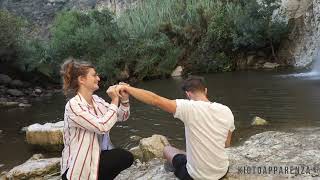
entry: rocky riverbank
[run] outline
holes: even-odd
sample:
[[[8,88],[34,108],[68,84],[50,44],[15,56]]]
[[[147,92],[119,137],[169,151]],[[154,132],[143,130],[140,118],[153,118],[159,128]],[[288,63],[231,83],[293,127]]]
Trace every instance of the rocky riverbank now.
[[[252,136],[241,145],[237,147],[232,147],[228,149],[230,164],[230,168],[228,174],[224,179],[250,179],[254,180],[267,179],[286,179],[290,178],[299,179],[320,179],[320,128],[309,128],[307,129],[296,129],[289,132],[279,132],[271,131],[265,132]],[[164,167],[164,160],[160,157],[159,153],[167,141],[163,136],[158,135],[148,138],[142,139],[137,148],[146,150],[133,152],[134,153],[139,152],[143,155],[136,155],[137,158],[133,166],[121,173],[116,179],[119,180],[140,180],[149,179],[162,180],[164,179],[169,180],[176,179],[172,172],[166,171]],[[30,179],[60,179],[59,174],[59,158],[44,159],[37,155],[22,165],[16,167],[7,173],[3,173],[3,178],[19,179],[23,178]],[[153,159],[145,161],[140,157],[148,157]],[[25,168],[30,166],[33,168]]]
[[[53,87],[46,87],[34,86],[32,83],[19,80],[20,79],[14,79],[9,76],[5,74],[0,74],[0,107],[30,107],[32,103],[30,103],[34,100],[35,100],[39,99],[43,97],[49,97],[56,93],[62,92],[61,91],[61,89],[58,89],[52,86]]]

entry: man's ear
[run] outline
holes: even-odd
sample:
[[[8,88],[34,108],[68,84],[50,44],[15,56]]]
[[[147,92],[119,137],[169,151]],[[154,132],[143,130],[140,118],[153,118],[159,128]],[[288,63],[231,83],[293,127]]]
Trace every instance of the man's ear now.
[[[207,88],[205,88],[205,95],[207,95]]]
[[[191,99],[191,95],[190,92],[186,91],[185,92],[188,99]]]

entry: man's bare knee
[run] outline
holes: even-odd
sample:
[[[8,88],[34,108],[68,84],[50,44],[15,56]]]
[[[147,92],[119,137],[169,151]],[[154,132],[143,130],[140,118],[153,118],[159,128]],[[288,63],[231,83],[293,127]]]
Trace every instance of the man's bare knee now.
[[[165,146],[164,149],[163,154],[165,159],[167,159],[171,164],[172,162],[172,160],[175,155],[180,154],[185,154],[185,152],[174,147],[170,146]]]

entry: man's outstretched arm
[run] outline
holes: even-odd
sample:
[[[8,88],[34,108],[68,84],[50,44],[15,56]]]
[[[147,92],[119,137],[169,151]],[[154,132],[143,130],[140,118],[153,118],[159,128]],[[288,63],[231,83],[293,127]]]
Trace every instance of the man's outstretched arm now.
[[[163,110],[167,112],[172,113],[174,114],[176,111],[176,102],[175,100],[171,100],[160,96],[150,91],[145,90],[128,86],[119,86],[117,89],[118,93],[123,90],[125,91],[138,100],[147,104],[158,107]]]

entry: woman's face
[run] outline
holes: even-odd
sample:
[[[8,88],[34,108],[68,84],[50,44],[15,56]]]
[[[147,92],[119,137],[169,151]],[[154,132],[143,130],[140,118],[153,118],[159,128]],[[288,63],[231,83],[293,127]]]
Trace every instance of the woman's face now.
[[[96,69],[90,68],[88,71],[87,75],[83,78],[81,78],[80,83],[81,84],[89,90],[93,92],[94,91],[98,90],[99,89],[99,85],[98,84],[100,80],[99,76],[98,75],[95,70]]]

